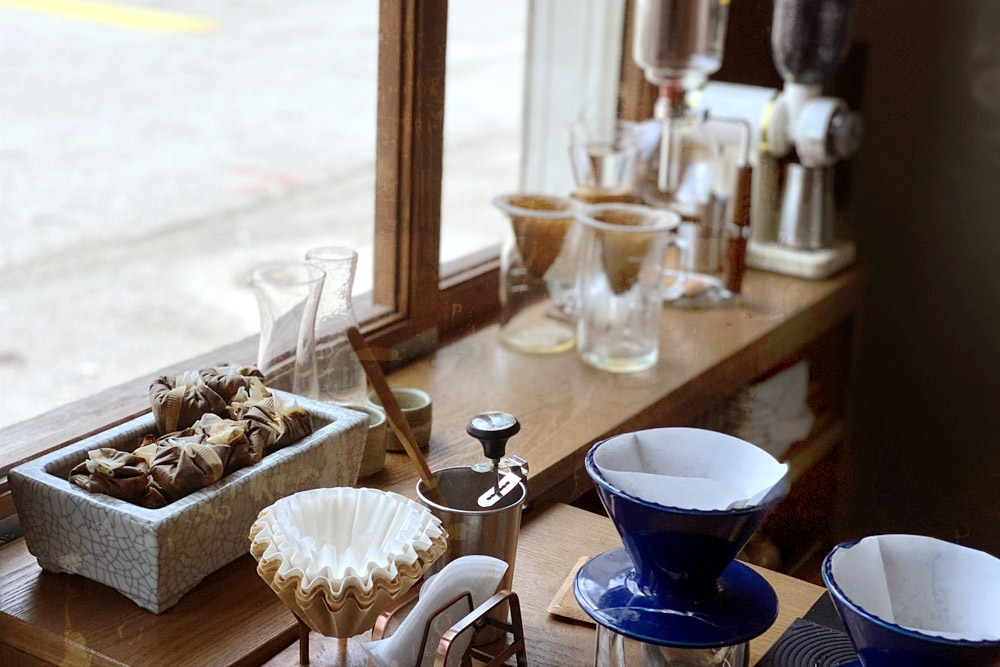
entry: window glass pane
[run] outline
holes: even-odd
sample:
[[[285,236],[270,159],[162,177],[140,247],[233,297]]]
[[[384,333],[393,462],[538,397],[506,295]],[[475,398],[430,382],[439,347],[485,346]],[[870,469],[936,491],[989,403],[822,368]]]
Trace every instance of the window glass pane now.
[[[334,244],[355,247],[361,255],[354,291],[370,290],[373,234],[378,5],[374,0],[300,0],[291,4],[251,0],[144,0],[127,4],[59,3],[53,12],[36,11],[32,0],[0,6],[0,347],[1,427],[258,332],[257,306],[247,280],[254,266],[274,260],[302,259],[309,247]],[[93,10],[74,14],[75,5]]]
[[[445,262],[502,241],[507,231],[507,220],[489,203],[495,195],[517,191],[520,176],[521,134],[528,4],[526,0],[451,0],[449,4],[443,164],[441,261]]]

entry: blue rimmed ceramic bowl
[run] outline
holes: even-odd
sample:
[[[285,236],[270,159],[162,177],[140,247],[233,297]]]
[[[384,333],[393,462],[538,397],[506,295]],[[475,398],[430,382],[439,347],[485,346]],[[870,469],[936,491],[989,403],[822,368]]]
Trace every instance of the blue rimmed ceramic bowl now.
[[[1000,560],[982,552],[928,537],[909,535],[880,535],[837,545],[823,563],[822,576],[863,667],[1000,667]]]
[[[687,599],[710,598],[718,594],[718,580],[776,503],[786,495],[790,486],[785,473],[761,500],[753,505],[729,509],[711,510],[686,509],[652,502],[626,493],[609,481],[595,460],[602,448],[625,434],[596,443],[586,455],[585,465],[606,510],[613,521],[634,566],[635,582],[646,596],[662,598],[672,596]],[[772,457],[750,443],[719,433],[694,429],[670,428],[639,432],[663,436],[664,440],[698,438],[700,447],[724,446],[753,449],[750,455]],[[740,466],[741,457],[729,458],[732,466]]]

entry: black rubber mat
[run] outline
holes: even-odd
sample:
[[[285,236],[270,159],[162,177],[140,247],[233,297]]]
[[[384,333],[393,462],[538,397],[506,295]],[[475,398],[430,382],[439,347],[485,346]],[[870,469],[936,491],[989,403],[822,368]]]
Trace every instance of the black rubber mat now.
[[[764,656],[758,662],[756,667],[836,667],[857,658],[852,644],[844,631],[828,594],[824,594],[803,618],[796,619]]]

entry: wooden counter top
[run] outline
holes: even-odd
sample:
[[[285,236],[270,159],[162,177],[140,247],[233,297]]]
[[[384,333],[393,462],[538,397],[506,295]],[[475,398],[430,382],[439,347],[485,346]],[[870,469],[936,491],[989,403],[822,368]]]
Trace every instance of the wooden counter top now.
[[[392,385],[424,388],[434,398],[434,424],[428,457],[431,469],[476,462],[483,454],[464,430],[470,416],[492,409],[513,413],[522,423],[521,433],[510,441],[507,449],[530,462],[529,517],[554,503],[573,500],[592,486],[583,468],[583,456],[594,441],[618,432],[687,423],[752,380],[794,359],[811,343],[855,314],[861,301],[863,270],[854,267],[826,281],[808,281],[751,270],[745,280],[746,307],[701,311],[665,309],[661,327],[661,359],[653,369],[633,376],[602,373],[584,365],[571,353],[541,357],[516,353],[499,346],[495,325],[473,333],[392,374],[388,378]],[[0,664],[10,654],[26,660],[29,653],[57,663],[65,659],[92,664],[259,664],[295,640],[295,623],[256,574],[249,556],[222,569],[162,616],[149,615],[111,589],[75,576],[42,573],[21,539],[0,548],[0,646]],[[76,435],[52,442],[53,446],[79,437],[98,422],[113,423],[142,411],[143,394],[118,399],[106,411],[96,410],[72,426]],[[392,454],[385,470],[361,484],[394,490],[414,498],[415,472],[403,454]],[[569,571],[548,572],[557,566],[546,547],[534,545],[529,520],[522,545],[527,551],[518,561],[517,575],[529,577],[528,563],[536,560],[556,587]],[[607,550],[586,531],[565,536],[566,543],[582,553]],[[22,432],[19,437],[37,442],[42,435]],[[0,479],[0,506],[4,488]]]
[[[253,561],[247,557],[227,567],[186,596],[181,603],[161,616],[150,615],[109,589],[79,577],[41,573],[20,540],[0,550],[0,581],[11,583],[0,596],[0,639],[19,651],[39,656],[53,663],[103,665],[201,665],[266,664],[272,667],[291,667],[298,664],[297,626],[293,616],[255,573]],[[520,534],[513,586],[521,601],[529,664],[535,667],[593,665],[594,628],[556,619],[545,610],[578,559],[622,546],[609,519],[559,503],[528,519]],[[796,617],[801,617],[824,591],[820,587],[756,567],[774,587],[780,600],[779,619],[765,634],[751,642],[751,664],[755,663]],[[316,667],[339,665],[338,641],[312,634],[310,657]],[[363,637],[351,640],[351,655],[357,656]],[[20,659],[31,665],[27,657],[9,650],[8,662]]]

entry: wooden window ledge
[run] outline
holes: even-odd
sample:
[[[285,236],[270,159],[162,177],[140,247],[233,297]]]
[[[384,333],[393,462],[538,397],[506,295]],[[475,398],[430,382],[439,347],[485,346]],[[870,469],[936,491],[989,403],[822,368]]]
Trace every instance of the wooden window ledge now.
[[[431,355],[388,374],[391,385],[422,388],[434,398],[433,432],[427,458],[432,469],[474,463],[482,454],[465,430],[468,419],[487,410],[502,410],[515,415],[523,425],[520,433],[507,448],[530,462],[529,505],[572,501],[591,486],[582,462],[591,443],[619,432],[690,423],[717,403],[770,370],[793,361],[811,343],[858,312],[863,288],[864,269],[855,266],[828,280],[810,281],[756,271],[748,272],[745,283],[746,306],[711,310],[689,311],[665,308],[661,324],[661,355],[656,367],[638,374],[612,374],[589,368],[571,352],[554,355],[529,355],[508,350],[499,343],[497,325],[482,327],[445,345]],[[60,447],[148,411],[147,388],[155,373],[0,431],[0,519],[14,512],[4,473],[23,460]],[[403,454],[390,454],[386,469],[364,484],[395,490],[413,498],[416,473]],[[163,370],[173,373],[224,360],[247,362],[253,355],[253,339],[247,339],[216,353]]]

